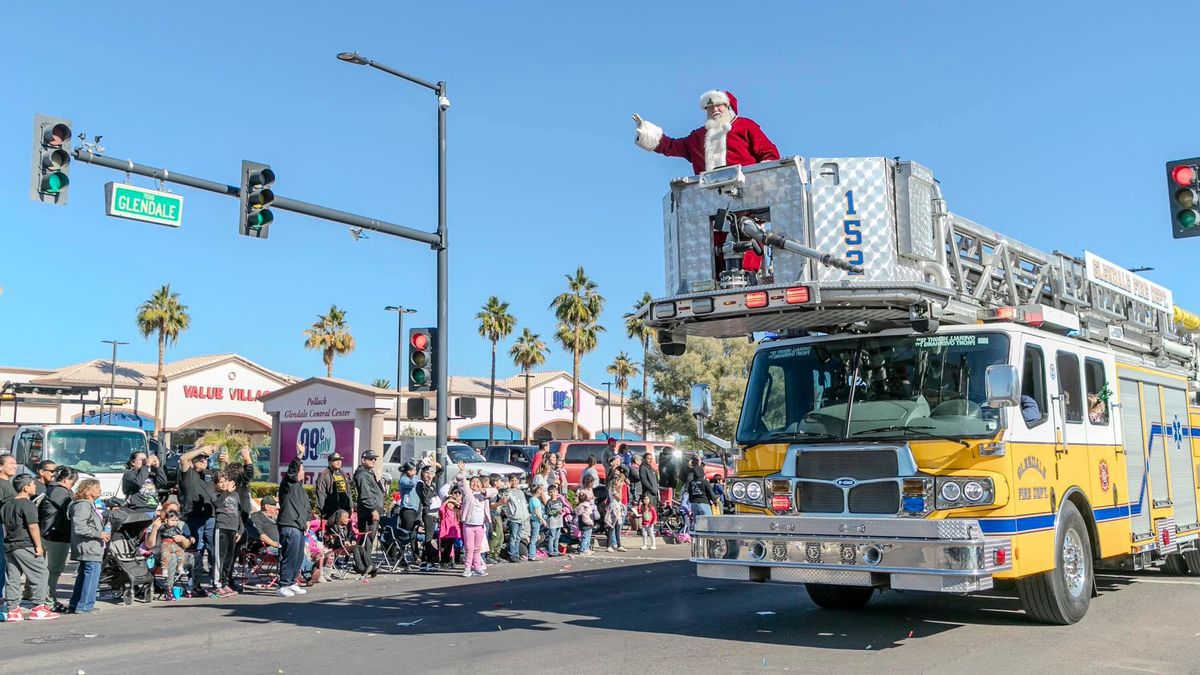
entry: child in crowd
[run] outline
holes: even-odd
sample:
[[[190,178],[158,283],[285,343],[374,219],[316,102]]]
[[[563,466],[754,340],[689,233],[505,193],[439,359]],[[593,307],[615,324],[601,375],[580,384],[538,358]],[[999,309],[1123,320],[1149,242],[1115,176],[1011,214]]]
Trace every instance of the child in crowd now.
[[[577,493],[577,505],[574,512],[579,521],[579,527],[581,532],[580,555],[592,555],[591,544],[592,532],[595,525],[594,511],[595,507],[591,500],[592,496],[589,490],[580,489]]]
[[[608,529],[608,551],[618,551],[623,552],[627,550],[622,544],[620,539],[621,531],[627,517],[626,507],[621,496],[624,494],[625,478],[623,473],[615,473],[610,480],[608,485],[609,495],[608,503],[604,517],[604,522]]]
[[[180,516],[180,509],[178,503],[172,502],[163,506],[158,516],[147,531],[146,546],[152,550],[158,546],[158,556],[165,581],[165,591],[160,599],[166,601],[174,601],[173,589],[177,578],[185,573],[186,551],[193,541],[186,530],[186,526]]]
[[[210,597],[217,598],[227,598],[238,594],[231,587],[236,559],[236,543],[242,535],[242,522],[240,498],[236,490],[236,479],[230,470],[223,470],[217,473],[215,480],[216,493],[214,498],[215,526],[215,539],[214,543],[216,558],[213,570],[213,591]]]
[[[460,487],[456,486],[450,490],[439,511],[438,539],[440,556],[439,555],[440,566],[444,569],[454,569],[454,551],[457,541],[462,538],[462,534],[459,517],[459,512],[461,508],[463,492]]]
[[[16,496],[8,500],[0,509],[0,520],[3,524],[5,533],[5,555],[7,567],[7,583],[4,596],[8,606],[6,621],[24,621],[20,606],[23,593],[22,574],[28,581],[35,606],[30,610],[28,618],[34,620],[59,619],[59,614],[51,610],[46,603],[49,597],[48,586],[48,570],[40,530],[38,510],[32,501],[37,491],[34,478],[27,474],[18,474],[10,480]]]
[[[98,480],[89,478],[80,481],[76,487],[69,511],[71,526],[71,558],[79,563],[68,609],[69,613],[88,613],[94,611],[105,547],[111,536],[105,527],[103,515],[97,505],[102,490]],[[10,613],[9,621],[13,620]]]
[[[657,521],[657,513],[650,494],[643,494],[640,503],[634,506],[633,513],[643,540],[641,550],[656,550],[655,525]]]
[[[350,513],[342,509],[338,509],[325,524],[324,539],[326,546],[330,551],[341,550],[349,554],[355,571],[359,575],[361,580],[365,581],[367,577],[374,578],[378,572],[378,566],[373,564],[365,545],[358,545],[352,529]]]
[[[322,542],[323,537],[324,521],[317,519],[308,521],[304,537],[306,558],[310,563],[307,567],[311,571],[309,585],[329,580],[322,575],[328,552]]]
[[[482,557],[482,551],[486,529],[490,523],[491,513],[489,491],[484,487],[483,480],[477,476],[470,478],[469,487],[463,493],[462,506],[460,507],[459,518],[462,526],[464,543],[466,551],[465,566],[462,577],[487,576],[486,566]]]
[[[559,543],[564,523],[564,511],[569,509],[569,505],[559,493],[558,484],[552,484],[547,487],[545,491],[547,495],[544,508],[545,524],[547,531],[547,556],[554,557],[560,555]]]
[[[545,487],[541,485],[534,485],[528,504],[528,508],[530,516],[529,547],[529,559],[535,559],[539,556],[538,542],[542,528],[546,527],[547,521],[545,513]]]

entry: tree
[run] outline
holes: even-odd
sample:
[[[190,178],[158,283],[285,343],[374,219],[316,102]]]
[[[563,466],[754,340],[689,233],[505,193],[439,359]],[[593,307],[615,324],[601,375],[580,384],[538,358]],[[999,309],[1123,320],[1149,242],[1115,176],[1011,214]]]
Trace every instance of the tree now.
[[[529,404],[529,376],[534,368],[545,363],[545,356],[549,351],[546,345],[539,336],[526,327],[520,337],[516,340],[509,353],[515,365],[520,368],[525,376],[524,425],[523,432],[523,438],[527,443],[530,439],[529,428],[530,409]]]
[[[643,348],[642,371],[642,387],[641,391],[644,397],[648,395],[649,390],[648,379],[650,369],[646,367],[650,346],[650,340],[654,335],[654,330],[647,325],[643,319],[637,317],[638,311],[643,307],[647,307],[653,298],[649,292],[644,292],[641,300],[634,305],[633,311],[624,315],[626,332],[628,337],[640,341]],[[647,438],[648,430],[645,424],[645,418],[643,418],[642,431],[643,438]]]
[[[607,372],[614,377],[614,382],[621,394],[622,399],[620,429],[622,439],[624,439],[625,423],[625,391],[628,386],[630,377],[638,374],[639,370],[638,366],[630,360],[625,352],[621,351],[614,360],[607,368]]]
[[[224,429],[208,431],[196,441],[196,446],[215,446],[218,450],[218,460],[217,464],[223,468],[231,462],[239,458],[242,451],[251,449],[251,440],[248,435],[241,432],[236,432],[228,424]],[[250,460],[253,462],[253,455]]]
[[[656,397],[652,400],[635,391],[631,415],[655,433],[666,435],[680,434],[695,442],[695,424],[689,410],[690,386],[695,383],[708,384],[713,397],[713,414],[706,422],[706,429],[718,437],[731,438],[735,436],[745,388],[754,351],[754,343],[741,339],[726,339],[688,337],[686,354],[676,357],[666,357],[656,351],[651,351],[646,368],[652,372]]]
[[[136,316],[136,323],[143,337],[147,338],[153,333],[157,333],[158,357],[155,384],[154,429],[156,434],[161,433],[161,402],[163,386],[165,347],[176,342],[180,334],[190,326],[190,317],[187,306],[179,303],[179,293],[171,292],[169,284],[165,284],[153,292],[152,296],[139,307]]]
[[[371,382],[371,386],[376,388],[383,389],[391,389],[391,384],[390,380],[381,378],[377,378]]]
[[[579,369],[582,355],[593,351],[597,345],[599,333],[605,330],[598,322],[605,300],[597,291],[597,285],[587,277],[583,266],[579,266],[574,275],[565,275],[569,289],[555,298],[550,305],[558,320],[555,337],[564,348],[570,350],[573,355],[572,384],[572,438],[578,438]]]
[[[498,342],[512,333],[516,325],[516,318],[508,313],[509,303],[502,302],[495,296],[490,296],[475,318],[479,320],[479,335],[491,341],[491,366],[489,396],[489,414],[488,445],[492,445],[494,438],[494,406],[496,371],[496,352]]]
[[[320,315],[310,328],[306,329],[302,334],[306,337],[305,348],[322,351],[323,361],[327,369],[327,377],[332,377],[333,364],[335,356],[348,354],[356,348],[355,340],[346,321],[347,312],[339,308],[335,305],[331,305],[328,314]]]
[[[424,431],[412,425],[406,425],[401,429],[400,436],[412,436],[417,437],[426,435]]]

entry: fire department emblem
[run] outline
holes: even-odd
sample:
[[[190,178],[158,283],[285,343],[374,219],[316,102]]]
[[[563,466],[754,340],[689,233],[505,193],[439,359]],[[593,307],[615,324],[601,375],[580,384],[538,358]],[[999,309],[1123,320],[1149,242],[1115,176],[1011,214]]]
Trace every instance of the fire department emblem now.
[[[1100,460],[1099,465],[1099,477],[1100,487],[1103,492],[1107,492],[1110,487],[1110,477],[1108,463],[1104,460]]]

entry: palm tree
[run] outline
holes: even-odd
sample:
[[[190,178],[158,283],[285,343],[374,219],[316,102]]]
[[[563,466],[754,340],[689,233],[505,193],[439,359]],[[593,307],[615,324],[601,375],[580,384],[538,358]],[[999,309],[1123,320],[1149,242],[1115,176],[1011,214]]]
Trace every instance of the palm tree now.
[[[509,354],[514,364],[520,368],[525,376],[524,426],[523,437],[526,443],[530,441],[529,428],[529,419],[530,415],[529,402],[529,376],[533,368],[545,363],[545,354],[549,351],[546,345],[539,336],[526,327],[511,348]]]
[[[625,352],[621,351],[614,360],[607,368],[607,372],[614,377],[614,382],[621,394],[622,399],[620,428],[622,440],[624,439],[625,405],[625,391],[629,383],[629,377],[637,374],[639,370],[637,365],[631,361]]]
[[[371,382],[371,386],[382,389],[391,389],[391,385],[390,380],[381,378],[377,378]]]
[[[190,317],[187,306],[179,303],[179,293],[172,293],[169,284],[165,284],[153,292],[152,296],[139,307],[136,316],[136,322],[143,337],[147,338],[153,333],[157,333],[158,356],[155,387],[154,428],[156,434],[160,433],[161,402],[164,374],[164,363],[165,349],[168,343],[174,343],[182,332],[190,326]]]
[[[475,318],[479,320],[479,334],[491,341],[491,376],[489,392],[489,414],[488,445],[492,445],[494,438],[494,406],[496,371],[496,351],[498,342],[512,333],[516,324],[516,318],[508,313],[509,303],[501,302],[497,296],[490,296]]]
[[[353,351],[356,345],[355,340],[346,321],[347,312],[339,308],[335,305],[331,305],[329,312],[319,316],[309,329],[304,330],[302,334],[306,337],[305,347],[309,349],[323,350],[323,361],[327,369],[327,377],[332,377],[333,363],[335,356],[347,354]]]
[[[633,311],[624,315],[627,337],[639,340],[643,348],[642,374],[643,378],[642,397],[648,400],[649,395],[648,388],[648,371],[645,367],[648,355],[649,341],[654,335],[654,330],[647,325],[645,321],[635,316],[640,308],[648,306],[652,299],[650,292],[644,292],[640,301],[634,305]],[[643,418],[642,429],[643,440],[648,436],[647,422]],[[621,412],[624,413],[624,405]]]
[[[253,464],[253,456],[243,454],[251,450],[251,440],[249,436],[239,431],[235,431],[228,425],[220,430],[211,430],[207,432],[196,441],[196,446],[215,446],[218,450],[218,465],[223,468],[234,462],[235,458],[240,459],[250,456]]]
[[[597,285],[587,277],[583,266],[579,266],[574,275],[565,275],[569,289],[555,298],[550,305],[558,320],[555,337],[565,349],[571,350],[573,355],[572,386],[572,438],[578,438],[579,373],[581,356],[595,349],[598,341],[598,333],[606,330],[597,323],[606,300],[597,291]]]

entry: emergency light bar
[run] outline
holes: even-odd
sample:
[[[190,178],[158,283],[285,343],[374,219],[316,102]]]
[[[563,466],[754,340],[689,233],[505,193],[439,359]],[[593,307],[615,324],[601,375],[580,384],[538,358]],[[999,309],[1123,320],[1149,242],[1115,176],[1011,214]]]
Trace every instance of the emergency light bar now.
[[[1039,304],[1016,306],[1005,306],[990,308],[981,311],[980,320],[984,322],[1000,322],[1005,321],[1039,328],[1064,334],[1080,330],[1080,323],[1078,317],[1066,311]]]
[[[735,186],[740,187],[745,185],[745,178],[741,165],[733,165],[707,171],[700,174],[698,184],[701,189],[716,189],[728,186]]]

